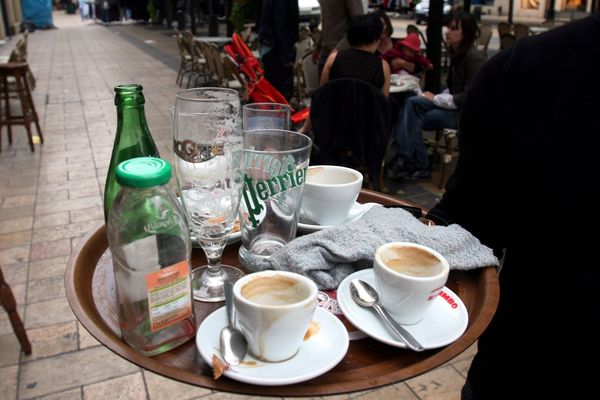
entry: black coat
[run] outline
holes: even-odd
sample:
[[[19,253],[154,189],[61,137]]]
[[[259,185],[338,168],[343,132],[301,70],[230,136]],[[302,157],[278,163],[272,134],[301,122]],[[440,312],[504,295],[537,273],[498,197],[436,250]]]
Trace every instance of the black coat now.
[[[292,63],[294,60],[294,44],[299,40],[299,9],[297,0],[263,0],[259,31],[259,38],[260,42],[273,48],[281,59],[282,63]]]
[[[597,252],[600,215],[596,206],[599,174],[600,126],[598,122],[600,83],[598,76],[600,69],[600,14],[535,36],[519,39],[514,48],[501,52],[486,63],[474,80],[461,111],[459,142],[460,154],[455,173],[450,179],[443,200],[431,211],[457,222],[499,252],[504,248],[506,256],[500,274],[500,303],[493,321],[478,342],[478,352],[469,371],[468,381],[480,399],[588,398],[582,394],[592,389],[597,367],[586,367],[581,360],[589,360],[594,366],[600,351],[600,336],[595,328],[600,322],[597,291],[600,280],[600,256]],[[563,390],[570,394],[563,398]]]

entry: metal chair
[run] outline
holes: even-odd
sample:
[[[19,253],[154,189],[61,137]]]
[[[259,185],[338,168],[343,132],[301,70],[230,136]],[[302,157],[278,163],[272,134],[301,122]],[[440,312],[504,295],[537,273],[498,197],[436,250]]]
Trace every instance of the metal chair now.
[[[516,40],[516,36],[510,33],[506,33],[508,34],[503,34],[500,38],[500,49],[503,50],[508,49],[514,46],[516,42],[517,38]]]
[[[487,57],[487,50],[493,33],[491,25],[487,24],[483,24],[480,28],[480,34],[478,38],[476,43],[479,50],[481,50]]]
[[[529,36],[531,32],[530,31],[529,26],[526,25],[521,23],[516,23],[514,26],[514,33],[515,37],[517,40],[523,37],[525,37]]]

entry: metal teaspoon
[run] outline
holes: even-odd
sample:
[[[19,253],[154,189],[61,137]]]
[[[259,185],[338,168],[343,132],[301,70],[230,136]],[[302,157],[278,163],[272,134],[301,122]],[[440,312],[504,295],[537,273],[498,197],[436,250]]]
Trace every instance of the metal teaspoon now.
[[[423,351],[424,349],[422,345],[404,328],[394,320],[391,317],[379,303],[377,291],[365,281],[358,279],[353,279],[350,284],[350,290],[352,298],[358,305],[375,309],[375,310],[388,325],[391,329],[411,350],[418,351]]]
[[[221,330],[219,339],[220,345],[220,351],[223,358],[228,364],[233,366],[238,365],[244,360],[248,347],[246,339],[243,333],[239,330],[235,328],[235,323],[233,301],[233,285],[229,282],[225,282],[225,290],[226,312],[228,321],[228,325]]]

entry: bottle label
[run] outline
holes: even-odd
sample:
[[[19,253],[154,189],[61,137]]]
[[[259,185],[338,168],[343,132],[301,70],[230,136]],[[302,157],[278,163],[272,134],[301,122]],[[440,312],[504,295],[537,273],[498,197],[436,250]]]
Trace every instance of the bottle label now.
[[[156,272],[146,275],[146,282],[148,301],[151,332],[155,332],[163,329],[187,318],[191,316],[192,312],[191,281],[190,280],[188,259],[162,269]]]

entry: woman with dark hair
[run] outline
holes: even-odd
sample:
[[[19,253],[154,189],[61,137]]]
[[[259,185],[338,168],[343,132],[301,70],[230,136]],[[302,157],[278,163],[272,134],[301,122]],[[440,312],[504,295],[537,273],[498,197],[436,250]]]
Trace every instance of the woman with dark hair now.
[[[326,61],[321,78],[321,87],[330,80],[341,78],[351,78],[363,80],[382,90],[383,94],[387,97],[389,93],[390,83],[390,66],[376,54],[382,35],[384,27],[381,17],[375,13],[352,17],[347,32],[347,39],[351,48],[332,52]]]
[[[448,26],[445,36],[451,60],[450,69],[447,79],[447,89],[438,94],[425,92],[420,96],[408,98],[399,113],[398,122],[395,128],[395,143],[397,155],[396,160],[388,172],[388,176],[392,179],[414,181],[430,179],[430,174],[428,154],[423,141],[422,130],[436,130],[446,128],[456,129],[458,116],[465,95],[474,77],[486,59],[483,53],[478,50],[474,44],[479,34],[479,30],[475,16],[468,13],[460,12],[453,17]]]

